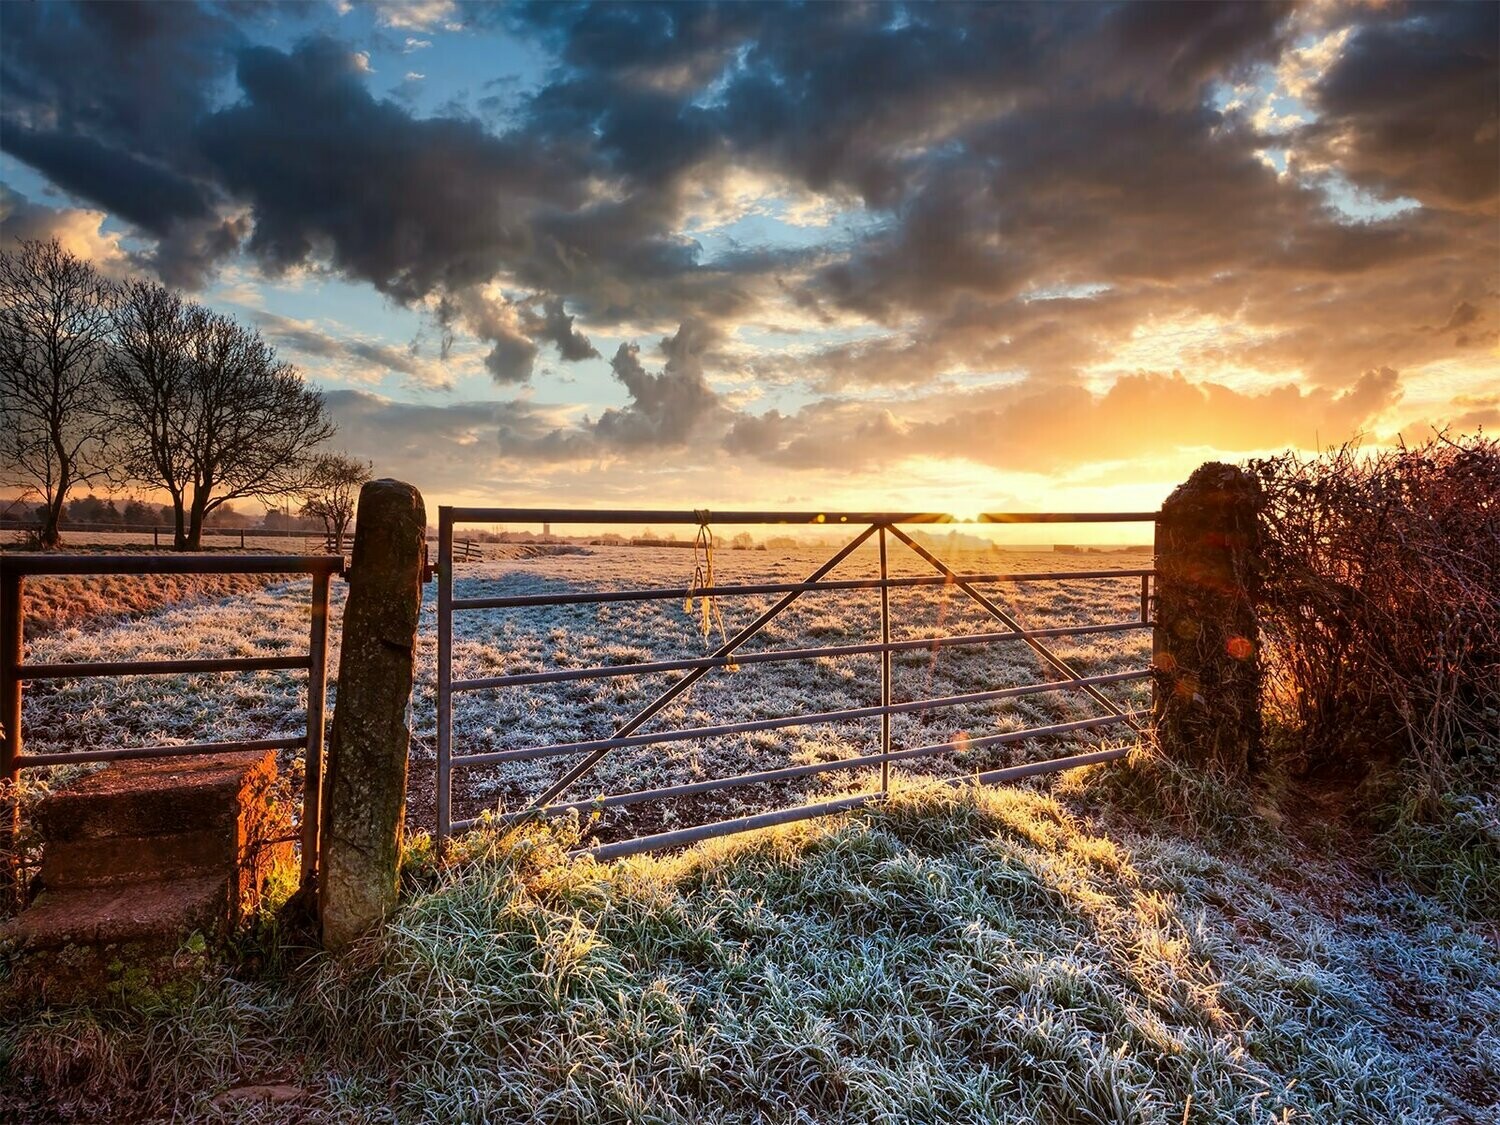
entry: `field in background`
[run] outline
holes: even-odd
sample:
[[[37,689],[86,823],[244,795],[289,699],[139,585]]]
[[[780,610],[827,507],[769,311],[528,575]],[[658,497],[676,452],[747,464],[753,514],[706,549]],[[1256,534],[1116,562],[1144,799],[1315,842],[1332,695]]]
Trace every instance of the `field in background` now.
[[[275,736],[299,731],[305,699],[301,675],[272,672],[237,676],[168,676],[32,683],[26,692],[25,735],[29,751]],[[720,641],[704,638],[680,601],[461,612],[455,616],[454,675],[458,678],[700,656]],[[305,579],[198,598],[134,620],[60,628],[28,645],[27,660],[46,661],[277,655],[305,650],[308,584]],[[878,750],[878,718],[618,750],[566,795],[572,799],[853,756]],[[600,738],[671,683],[676,673],[523,687],[454,696],[455,754]],[[709,674],[644,731],[879,704],[879,657],[868,655],[741,667]],[[460,567],[455,588],[458,597],[687,585],[692,577],[692,552],[670,548],[592,547],[584,553],[493,559]],[[895,702],[1056,679],[1023,644],[1012,643],[899,653],[892,659]],[[772,787],[763,785],[611,811],[598,826],[604,839],[721,818],[870,786],[876,777],[835,771]],[[1056,693],[893,718],[895,747],[923,745],[1095,715],[1100,708],[1076,695]],[[1131,620],[1140,616],[1139,578],[997,585],[985,588],[1025,624],[1035,627]],[[879,641],[879,593],[872,591],[805,594],[742,651]],[[928,587],[891,590],[892,639],[997,631],[1002,628],[956,588]],[[576,760],[569,756],[456,772],[454,817],[472,817],[485,808],[517,808]],[[412,817],[421,826],[431,822],[435,651],[434,586],[427,587],[421,628],[414,719]],[[1076,555],[990,551],[955,553],[946,560],[963,573],[1149,567],[1149,554]],[[800,581],[827,557],[828,551],[716,551],[717,582]],[[1150,633],[1142,632],[1057,640],[1055,649],[1086,676],[1146,666]],[[900,765],[897,775],[968,773],[1078,750],[1086,739],[1058,737],[1043,745],[1015,744]],[[719,599],[725,629],[731,634],[772,603],[771,595]],[[873,548],[854,553],[828,579],[874,577],[879,563]],[[931,568],[898,544],[891,544],[891,574],[931,574]],[[1133,709],[1146,704],[1149,688],[1141,681],[1105,689],[1120,705]],[[331,668],[335,673],[345,585],[333,584]],[[494,547],[488,551],[531,556],[535,549]]]

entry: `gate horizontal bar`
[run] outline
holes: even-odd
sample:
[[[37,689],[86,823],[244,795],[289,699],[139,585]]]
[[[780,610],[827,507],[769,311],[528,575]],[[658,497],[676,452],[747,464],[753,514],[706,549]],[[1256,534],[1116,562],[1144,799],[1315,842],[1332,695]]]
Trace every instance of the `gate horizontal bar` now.
[[[1153,628],[1150,622],[1130,621],[1091,625],[1056,627],[1018,632],[1010,631],[893,641],[888,645],[881,642],[736,654],[724,657],[710,657],[570,669],[547,672],[514,674],[452,681],[450,690],[456,692],[571,681],[651,674],[662,672],[752,664],[785,662],[826,657],[877,654],[887,651],[935,650],[940,648],[1019,641],[1029,638],[1101,634]]]
[[[37,575],[106,575],[262,573],[343,574],[345,560],[340,556],[306,555],[208,555],[174,554],[108,555],[60,555],[17,553],[0,553],[0,574]]]
[[[641,510],[637,509],[593,510],[574,508],[499,508],[455,507],[451,509],[453,523],[525,523],[606,524],[752,525],[797,524],[826,525],[959,522],[951,514],[928,512],[757,511]]]
[[[876,791],[815,804],[795,807],[576,850],[570,854],[576,857],[588,856],[603,861],[653,851],[686,846],[712,838],[854,810],[871,803],[887,799],[888,795]],[[1123,747],[937,781],[931,784],[953,786],[974,783],[991,784],[1117,760],[1129,754],[1129,748]]]
[[[924,575],[883,579],[840,580],[831,582],[746,584],[706,587],[658,588],[549,595],[523,595],[454,599],[451,608],[455,610],[494,609],[681,599],[704,596],[760,595],[791,592],[850,591],[889,588],[956,585],[943,575]],[[1018,583],[1034,581],[1082,580],[1150,577],[1156,572],[1150,569],[1121,569],[1096,571],[1014,572],[999,574],[964,574],[962,580],[977,583]]]
[[[281,738],[142,747],[42,754],[27,754],[15,759],[16,768],[23,768],[67,764],[88,763],[226,753],[290,749],[297,749],[306,746],[307,735]]]
[[[310,655],[304,654],[299,656],[104,662],[68,662],[44,664],[23,664],[16,669],[17,678],[23,681],[123,676],[290,670],[308,669],[311,663]]]
[[[1022,741],[1032,738],[1099,728],[1124,721],[1120,716],[1108,715],[962,741],[953,741],[894,751],[889,754],[874,754],[787,767],[648,790],[630,792],[545,806],[542,811],[549,816],[567,812],[617,807],[750,785],[782,781],[843,769],[852,769],[991,746]],[[507,823],[534,815],[530,809],[496,818]],[[467,821],[453,827],[471,826],[478,821]]]
[[[481,753],[452,758],[453,767],[469,767],[562,756],[596,750],[648,745],[777,729],[828,722],[850,721],[885,715],[910,713],[1099,685],[1142,680],[1150,677],[1150,670],[1140,670],[1011,687],[939,698],[747,721],[736,723],[562,744]]]
[[[1073,512],[1065,513],[1009,512],[981,513],[977,518],[977,522],[984,523],[1017,524],[1086,523],[1153,522],[1158,521],[1160,512]]]

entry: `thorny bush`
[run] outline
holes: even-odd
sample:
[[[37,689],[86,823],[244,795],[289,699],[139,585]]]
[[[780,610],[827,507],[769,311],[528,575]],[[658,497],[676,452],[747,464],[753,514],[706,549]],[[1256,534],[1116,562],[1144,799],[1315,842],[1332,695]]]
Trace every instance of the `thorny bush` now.
[[[1419,445],[1365,454],[1353,443],[1309,459],[1289,454],[1250,462],[1266,493],[1262,626],[1267,641],[1269,709],[1297,764],[1308,770],[1330,768],[1358,773],[1377,759],[1398,760],[1426,777],[1428,792],[1439,792],[1452,763],[1494,739],[1500,728],[1500,442],[1481,435],[1454,440],[1442,433]]]

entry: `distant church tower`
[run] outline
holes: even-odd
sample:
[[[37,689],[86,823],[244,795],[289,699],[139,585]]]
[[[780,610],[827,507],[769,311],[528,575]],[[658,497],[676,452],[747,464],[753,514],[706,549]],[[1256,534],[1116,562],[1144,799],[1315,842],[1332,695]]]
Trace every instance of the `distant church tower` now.
[[[543,537],[550,537],[551,535],[550,523],[544,523],[543,528]]]

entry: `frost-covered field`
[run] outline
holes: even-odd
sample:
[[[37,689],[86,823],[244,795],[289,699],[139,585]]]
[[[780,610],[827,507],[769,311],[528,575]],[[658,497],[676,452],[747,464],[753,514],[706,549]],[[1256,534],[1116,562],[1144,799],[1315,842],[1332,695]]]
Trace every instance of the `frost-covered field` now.
[[[300,731],[305,703],[304,677],[290,672],[246,675],[36,682],[26,689],[25,734],[30,751],[269,736]],[[701,656],[713,646],[679,600],[460,612],[455,621],[454,676],[461,678]],[[27,645],[28,661],[268,655],[306,650],[308,581],[301,579],[208,603],[167,609],[142,621],[61,630]],[[578,799],[877,752],[878,717],[616,750],[563,798]],[[454,699],[455,755],[603,738],[682,674],[664,673],[462,693]],[[879,704],[880,664],[877,654],[741,666],[710,673],[644,727],[642,733]],[[691,550],[594,546],[585,554],[493,560],[461,568],[455,594],[464,597],[688,585],[693,573]],[[893,700],[899,702],[1059,679],[1023,644],[1015,642],[899,653],[893,657]],[[832,771],[788,782],[731,789],[606,812],[598,828],[606,838],[694,823],[872,786],[875,771]],[[1098,704],[1077,693],[1058,692],[893,717],[896,749],[1100,715]],[[1037,628],[1138,619],[1139,578],[987,585],[984,589],[1026,625]],[[806,593],[742,648],[743,652],[879,641],[879,591]],[[957,588],[925,587],[890,591],[893,640],[999,631],[1002,627]],[[517,808],[579,759],[573,755],[456,771],[454,817],[469,817],[488,807]],[[413,758],[413,815],[420,824],[430,819],[435,733],[435,588],[428,586],[421,628]],[[1079,750],[1100,736],[1087,732],[900,763],[896,776],[966,773]],[[948,554],[949,564],[964,574],[1149,567],[1149,553],[1078,555],[1006,552]],[[833,552],[829,550],[717,551],[717,582],[801,581]],[[1081,674],[1094,675],[1145,667],[1150,635],[1143,631],[1048,641]],[[770,595],[719,599],[724,625],[731,635],[777,599]],[[879,558],[873,547],[852,554],[828,579],[875,577]],[[889,564],[894,575],[934,573],[922,560],[892,540]],[[1106,687],[1106,694],[1128,709],[1144,706],[1150,689],[1141,681]],[[344,584],[335,583],[333,671]]]

